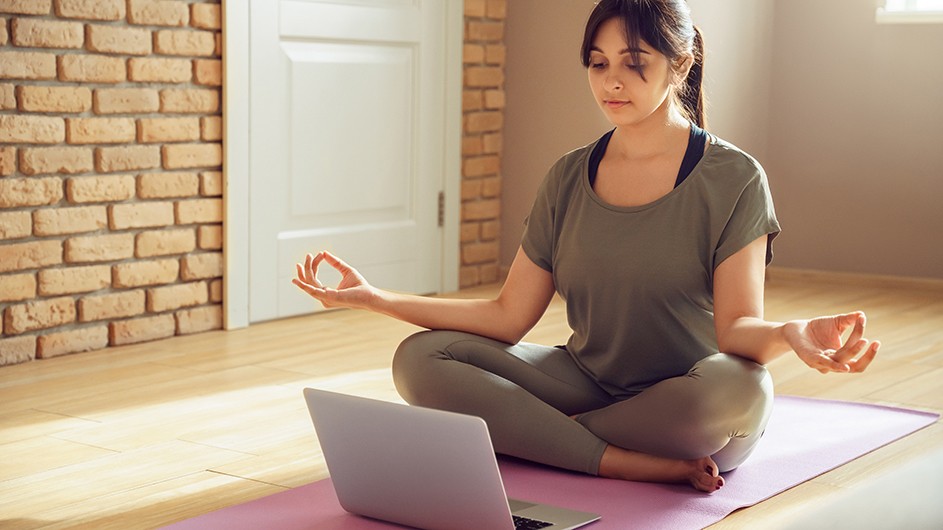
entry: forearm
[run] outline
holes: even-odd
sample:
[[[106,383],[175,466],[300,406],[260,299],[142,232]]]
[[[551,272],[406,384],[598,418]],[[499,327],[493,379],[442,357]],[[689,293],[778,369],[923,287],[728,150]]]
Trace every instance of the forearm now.
[[[718,345],[721,352],[743,357],[764,365],[792,349],[785,340],[784,330],[784,324],[779,322],[771,322],[755,317],[740,317],[735,320],[724,330],[718,330]]]
[[[516,343],[533,326],[534,322],[525,322],[510,313],[500,299],[458,299],[438,298],[395,293],[377,289],[374,297],[368,309],[429,329],[444,329],[471,333],[510,343]]]

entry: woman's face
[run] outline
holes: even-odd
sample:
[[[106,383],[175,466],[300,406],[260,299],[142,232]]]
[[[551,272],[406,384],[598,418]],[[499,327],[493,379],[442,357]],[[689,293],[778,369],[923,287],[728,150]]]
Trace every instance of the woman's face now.
[[[622,22],[615,17],[601,24],[594,38],[589,60],[588,75],[591,88],[596,101],[609,121],[616,126],[624,126],[638,124],[656,112],[667,112],[671,81],[673,73],[665,56],[655,50],[644,40],[640,40],[639,64],[634,63],[626,41]]]

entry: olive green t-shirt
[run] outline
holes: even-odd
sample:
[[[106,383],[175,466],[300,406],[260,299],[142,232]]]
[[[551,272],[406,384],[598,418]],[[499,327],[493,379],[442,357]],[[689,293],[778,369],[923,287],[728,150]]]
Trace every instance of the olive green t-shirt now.
[[[721,262],[764,234],[768,234],[767,265],[772,258],[771,241],[780,231],[764,171],[752,157],[728,143],[712,136],[708,148],[689,176],[668,194],[644,206],[618,207],[606,203],[596,195],[589,183],[588,158],[597,142],[568,153],[553,165],[541,186],[526,224],[521,247],[534,263],[553,274],[556,290],[566,302],[567,317],[572,333],[566,348],[580,367],[614,397],[628,397],[661,380],[686,373],[699,360],[718,351],[713,318],[713,272]]]

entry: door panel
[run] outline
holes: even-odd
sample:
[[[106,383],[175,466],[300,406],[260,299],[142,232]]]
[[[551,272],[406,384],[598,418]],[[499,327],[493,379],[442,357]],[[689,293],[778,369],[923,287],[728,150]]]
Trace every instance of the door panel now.
[[[253,0],[251,5],[250,170],[250,321],[259,321],[311,312],[319,306],[290,284],[295,264],[308,252],[331,250],[359,269],[375,285],[404,292],[429,293],[441,290],[442,233],[438,225],[438,192],[443,188],[444,168],[446,3],[440,0],[281,1]],[[322,281],[336,284],[337,274],[322,269]]]

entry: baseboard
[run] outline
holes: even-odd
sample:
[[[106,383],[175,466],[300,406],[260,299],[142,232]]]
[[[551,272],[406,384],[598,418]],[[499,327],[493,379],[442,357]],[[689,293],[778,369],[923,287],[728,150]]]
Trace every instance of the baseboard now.
[[[908,289],[943,292],[943,279],[872,274],[829,271],[806,269],[787,268],[774,266],[767,269],[767,280],[781,281],[803,281],[824,282],[847,285],[865,285],[871,287],[880,287],[900,289]]]

